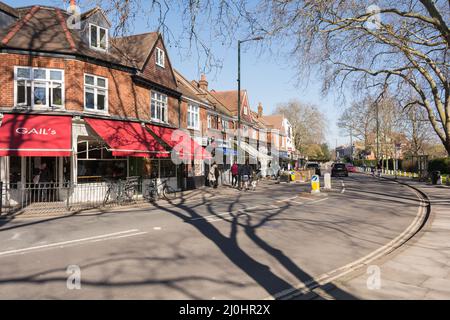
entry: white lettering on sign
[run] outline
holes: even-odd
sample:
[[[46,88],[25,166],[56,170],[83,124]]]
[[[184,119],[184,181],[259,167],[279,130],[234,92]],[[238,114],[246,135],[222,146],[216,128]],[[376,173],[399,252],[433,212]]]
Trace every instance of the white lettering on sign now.
[[[23,135],[28,135],[32,134],[41,135],[56,135],[56,130],[55,130],[51,128],[30,128],[32,129],[21,127],[16,129],[16,133]]]

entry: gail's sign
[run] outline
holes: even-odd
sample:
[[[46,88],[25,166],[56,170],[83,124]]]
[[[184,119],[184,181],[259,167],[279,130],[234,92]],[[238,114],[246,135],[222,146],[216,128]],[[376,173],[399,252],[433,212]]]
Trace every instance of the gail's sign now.
[[[20,128],[15,129],[16,133],[23,135],[33,135],[31,134],[38,135],[56,135],[57,131],[51,128],[28,128],[20,127]]]

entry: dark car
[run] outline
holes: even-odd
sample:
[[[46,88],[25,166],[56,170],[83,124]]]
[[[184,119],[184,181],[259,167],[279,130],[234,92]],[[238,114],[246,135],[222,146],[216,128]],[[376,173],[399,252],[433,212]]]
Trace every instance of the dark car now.
[[[318,163],[308,163],[306,166],[307,169],[315,169],[315,174],[320,176],[321,174],[321,172],[320,167]]]
[[[348,170],[345,164],[341,163],[337,163],[333,165],[331,172],[331,176],[334,177],[343,176],[348,177]]]

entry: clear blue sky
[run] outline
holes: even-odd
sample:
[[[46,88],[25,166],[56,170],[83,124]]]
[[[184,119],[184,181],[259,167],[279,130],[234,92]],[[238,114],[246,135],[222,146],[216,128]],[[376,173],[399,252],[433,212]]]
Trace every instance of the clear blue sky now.
[[[340,109],[333,96],[323,97],[320,92],[321,80],[313,79],[306,80],[298,86],[296,79],[296,70],[285,58],[267,53],[261,53],[256,44],[248,43],[243,46],[241,58],[241,72],[242,88],[247,89],[252,108],[256,109],[258,102],[262,102],[266,114],[272,113],[278,103],[286,102],[294,98],[307,102],[316,104],[327,117],[329,124],[327,130],[327,141],[332,149],[334,147],[338,138],[338,144],[347,143],[349,139],[345,137],[340,137],[336,124]],[[223,67],[214,70],[207,74],[210,88],[218,90],[229,90],[237,88],[237,44],[230,46],[223,45],[220,41],[213,41],[212,50],[216,58],[220,59]],[[189,79],[198,79],[201,73],[196,55],[188,55],[173,46],[173,42],[167,47],[173,66]],[[56,6],[64,8],[68,1],[58,0],[1,0],[14,7],[25,6],[37,4]],[[177,12],[172,12],[167,22],[168,26],[177,33],[183,28]],[[152,31],[145,21],[138,18],[135,28],[134,33],[140,33]],[[84,11],[92,6],[93,0],[78,0],[77,2]],[[206,27],[202,32],[206,34],[209,30]],[[181,43],[185,48],[189,43]]]

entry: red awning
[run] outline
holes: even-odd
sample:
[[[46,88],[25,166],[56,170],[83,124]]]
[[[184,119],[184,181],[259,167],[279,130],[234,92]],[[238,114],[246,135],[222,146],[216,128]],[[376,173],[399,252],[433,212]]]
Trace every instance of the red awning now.
[[[164,148],[140,123],[114,120],[108,120],[89,118],[85,118],[85,120],[93,129],[108,145],[114,156],[154,157],[159,158],[163,158],[170,157],[170,154]]]
[[[1,122],[0,131],[0,156],[70,156],[72,150],[71,146],[72,132],[72,116],[27,115],[19,114],[5,114]]]
[[[157,126],[155,125],[147,125],[149,129],[153,132],[172,148],[177,152],[178,156],[182,159],[210,159],[212,158],[211,154],[191,138],[189,134],[181,130]]]

